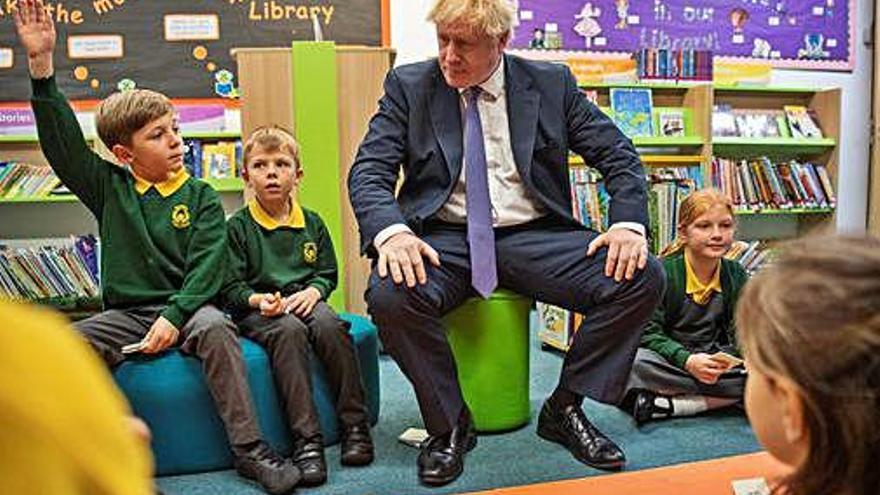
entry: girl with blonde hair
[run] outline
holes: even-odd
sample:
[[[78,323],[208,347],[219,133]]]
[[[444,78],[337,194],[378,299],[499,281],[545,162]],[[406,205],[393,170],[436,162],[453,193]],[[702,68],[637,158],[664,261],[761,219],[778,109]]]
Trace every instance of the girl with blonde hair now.
[[[723,258],[733,243],[735,221],[731,201],[716,189],[703,189],[690,194],[680,205],[676,240],[661,253],[666,274],[667,290],[652,318],[647,324],[635,360],[621,407],[633,414],[638,424],[674,416],[686,416],[739,403],[743,396],[745,380],[736,341],[733,313],[740,290],[747,280],[747,273],[738,263]]]
[[[880,493],[880,472],[877,468],[877,453],[880,449],[880,270],[880,240],[874,238],[831,237],[794,242],[782,249],[783,254],[774,264],[755,277],[744,290],[736,311],[739,338],[748,363],[749,379],[745,393],[746,410],[759,441],[774,457],[793,467],[792,473],[777,486],[775,492],[790,495],[875,495]]]

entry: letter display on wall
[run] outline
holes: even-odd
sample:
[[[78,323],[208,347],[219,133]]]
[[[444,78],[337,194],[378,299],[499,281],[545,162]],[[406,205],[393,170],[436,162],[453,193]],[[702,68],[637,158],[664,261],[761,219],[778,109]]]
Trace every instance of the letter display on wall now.
[[[602,52],[628,55],[643,48],[711,50],[718,57],[769,60],[775,67],[833,70],[852,70],[854,66],[853,48],[855,36],[855,0],[545,0],[515,0],[517,7],[517,25],[511,47],[519,49]]]
[[[266,47],[289,46],[293,40],[311,40],[314,36],[314,18],[320,26],[324,39],[343,44],[381,46],[383,42],[383,19],[388,0],[82,0],[44,1],[49,15],[55,20],[58,38],[55,56],[56,77],[63,91],[72,99],[99,99],[119,89],[136,87],[154,89],[177,98],[234,98],[238,96],[236,66],[229,50],[239,47]],[[0,0],[0,101],[26,101],[30,95],[26,55],[17,44],[12,15],[15,0]]]

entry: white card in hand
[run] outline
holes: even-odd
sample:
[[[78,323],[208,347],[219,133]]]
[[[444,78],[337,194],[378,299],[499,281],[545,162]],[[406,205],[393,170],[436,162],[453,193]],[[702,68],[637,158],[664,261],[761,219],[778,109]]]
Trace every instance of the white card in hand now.
[[[147,341],[141,341],[136,343],[123,346],[121,350],[122,353],[125,354],[135,353],[140,351],[146,347]]]
[[[753,479],[734,480],[732,483],[733,490],[735,495],[770,495],[770,490],[765,479],[763,478],[751,478]]]

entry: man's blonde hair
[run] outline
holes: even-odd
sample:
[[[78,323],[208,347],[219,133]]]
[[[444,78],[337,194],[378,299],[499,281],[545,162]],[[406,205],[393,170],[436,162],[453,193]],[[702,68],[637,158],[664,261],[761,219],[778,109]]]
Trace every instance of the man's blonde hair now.
[[[113,93],[98,105],[95,118],[98,135],[106,146],[111,150],[116,144],[131,145],[132,141],[132,135],[149,123],[174,111],[172,103],[165,95],[151,90],[141,89]]]
[[[462,23],[477,33],[483,33],[496,38],[512,33],[515,12],[510,0],[438,0],[429,13],[427,19],[439,26],[457,22]]]
[[[298,143],[291,132],[279,125],[271,124],[272,125],[263,126],[256,128],[250,135],[244,144],[243,149],[243,162],[246,167],[256,146],[259,146],[261,150],[268,152],[280,151],[287,154],[292,157],[297,168],[301,168],[300,157],[300,148]]]

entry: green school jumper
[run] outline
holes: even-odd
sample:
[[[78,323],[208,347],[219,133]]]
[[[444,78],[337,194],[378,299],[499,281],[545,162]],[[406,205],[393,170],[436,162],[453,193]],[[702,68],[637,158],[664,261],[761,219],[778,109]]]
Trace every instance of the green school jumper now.
[[[32,81],[33,94],[32,101],[41,147],[52,168],[61,180],[85,205],[97,219],[101,241],[101,260],[102,296],[105,309],[122,309],[150,305],[166,305],[160,314],[180,329],[195,311],[214,297],[222,286],[226,249],[224,215],[217,193],[206,183],[188,177],[184,171],[180,171],[167,181],[160,184],[150,184],[136,178],[126,169],[103,159],[89,148],[69,103],[57,87],[54,77]]]
[[[336,258],[328,230],[319,215],[292,202],[290,218],[285,222],[280,223],[271,218],[257,201],[253,200],[245,207],[236,212],[228,221],[229,266],[226,283],[223,293],[228,309],[238,313],[249,311],[248,298],[255,293],[273,293],[277,291],[286,296],[310,286],[315,287],[325,301],[336,287],[338,278]]]

